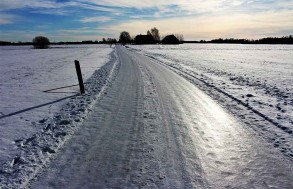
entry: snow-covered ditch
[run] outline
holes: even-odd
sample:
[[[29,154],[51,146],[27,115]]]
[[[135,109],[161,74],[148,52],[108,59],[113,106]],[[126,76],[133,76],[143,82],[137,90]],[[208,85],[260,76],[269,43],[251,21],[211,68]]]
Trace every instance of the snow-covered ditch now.
[[[293,159],[293,82],[293,46],[287,45],[234,45],[230,44],[226,45],[218,44],[184,44],[173,46],[153,45],[137,46],[135,45],[129,46],[129,49],[138,52],[158,61],[167,66],[193,83],[208,94],[214,98],[260,135],[264,137],[284,154]]]
[[[50,49],[42,50],[31,49],[31,47],[0,47],[1,65],[0,73],[1,77],[0,90],[1,95],[0,110],[0,188],[16,188],[24,186],[38,171],[44,167],[59,149],[72,135],[87,115],[91,110],[91,106],[103,95],[105,88],[111,83],[111,79],[115,74],[118,65],[117,56],[114,48],[106,45],[91,45],[87,46],[54,46]],[[80,61],[83,76],[86,83],[86,94],[80,96],[78,86],[53,90],[48,93],[42,91],[70,85],[77,84],[77,77],[75,72],[74,61],[76,59]]]

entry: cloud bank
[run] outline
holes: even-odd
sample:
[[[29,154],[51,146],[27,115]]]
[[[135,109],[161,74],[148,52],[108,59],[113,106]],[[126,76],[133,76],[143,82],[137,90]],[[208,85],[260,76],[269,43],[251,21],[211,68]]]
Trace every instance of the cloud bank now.
[[[0,40],[17,41],[30,41],[31,35],[41,33],[45,35],[50,36],[57,40],[95,40],[104,37],[118,37],[120,32],[124,30],[128,31],[133,35],[144,33],[150,28],[155,26],[159,29],[161,34],[176,33],[184,34],[185,39],[190,40],[209,39],[221,37],[257,38],[269,36],[280,36],[293,34],[293,0],[281,0],[277,1],[259,0],[170,0],[150,0],[144,2],[140,0],[69,0],[65,1],[55,0],[0,0],[0,23],[1,29]],[[17,38],[15,37],[14,33],[18,33]],[[26,32],[22,34],[21,31]]]

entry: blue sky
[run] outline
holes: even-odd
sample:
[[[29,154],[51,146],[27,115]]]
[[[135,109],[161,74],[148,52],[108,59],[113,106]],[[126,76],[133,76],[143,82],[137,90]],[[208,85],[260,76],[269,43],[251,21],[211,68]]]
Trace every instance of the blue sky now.
[[[293,34],[293,0],[280,0],[276,1],[270,0],[150,0],[146,1],[138,0],[0,0],[0,41],[31,41],[34,36],[41,35],[47,36],[52,41],[71,41],[94,40],[100,40],[104,37],[111,37],[118,38],[120,32],[126,30],[133,36],[140,34],[145,34],[147,30],[153,27],[157,27],[162,35],[173,33],[183,34],[186,40],[191,40],[210,39],[222,37],[223,38],[258,38],[270,36],[281,36]]]

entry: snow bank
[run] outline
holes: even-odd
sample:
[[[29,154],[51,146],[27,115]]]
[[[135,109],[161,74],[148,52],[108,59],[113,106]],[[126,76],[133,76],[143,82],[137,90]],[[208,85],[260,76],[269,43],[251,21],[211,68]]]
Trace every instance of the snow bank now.
[[[94,45],[96,46],[69,46],[65,48],[54,48],[46,50],[36,50],[25,47],[7,50],[1,46],[1,65],[4,69],[1,72],[1,104],[0,135],[1,139],[0,148],[1,157],[0,162],[0,188],[13,188],[25,186],[28,181],[44,166],[45,166],[64,143],[65,141],[69,139],[85,117],[91,111],[91,107],[100,97],[105,89],[110,83],[111,78],[115,73],[117,66],[117,56],[114,50],[108,46]],[[75,74],[74,59],[80,60],[82,72],[86,81],[86,94],[82,95],[78,95],[78,87],[69,89],[54,91],[58,93],[43,93],[42,91],[48,89],[77,83],[77,79]],[[17,112],[14,114],[9,112]]]
[[[243,45],[199,44],[185,44],[174,46],[151,45],[145,46],[129,46],[130,48],[162,63],[189,80],[211,96],[228,109],[257,133],[265,138],[283,153],[293,159],[293,141],[292,137],[293,133],[293,70],[293,46],[285,45]]]
[[[0,155],[1,153],[0,164],[4,161],[8,160],[17,153],[18,150],[13,143],[16,140],[29,137],[36,132],[42,130],[37,125],[38,121],[54,115],[54,113],[59,111],[62,105],[71,97],[79,92],[79,86],[50,91],[50,93],[46,93],[42,91],[75,84],[79,83],[78,82],[75,69],[74,60],[76,59],[80,61],[83,76],[85,81],[99,68],[109,61],[109,54],[113,49],[105,45],[100,45],[80,46],[73,45],[69,46],[54,46],[50,49],[34,49],[30,46],[10,47],[0,47],[1,64],[0,74],[1,78],[0,87]]]

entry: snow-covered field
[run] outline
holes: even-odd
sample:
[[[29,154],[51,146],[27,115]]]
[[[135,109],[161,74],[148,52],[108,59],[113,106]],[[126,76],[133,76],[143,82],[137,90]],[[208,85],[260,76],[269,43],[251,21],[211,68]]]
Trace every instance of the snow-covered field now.
[[[37,50],[27,46],[21,47],[0,47],[0,98],[0,187],[7,188],[25,187],[30,180],[52,160],[65,142],[72,137],[90,111],[95,110],[94,102],[99,102],[100,97],[107,94],[106,88],[111,84],[120,66],[120,61],[124,59],[124,64],[138,62],[141,70],[145,65],[147,73],[142,71],[142,76],[135,72],[134,81],[144,78],[146,82],[144,87],[154,87],[144,91],[144,108],[153,109],[153,112],[147,112],[142,119],[144,120],[157,111],[159,117],[165,114],[156,108],[148,107],[157,97],[155,92],[157,87],[150,78],[146,79],[146,73],[155,76],[163,75],[165,67],[174,71],[195,85],[198,89],[189,91],[188,95],[177,91],[181,100],[174,98],[177,104],[164,103],[165,108],[169,107],[174,115],[164,120],[171,123],[173,118],[180,120],[181,116],[186,117],[187,122],[177,129],[181,129],[194,122],[195,105],[184,100],[189,94],[189,99],[193,99],[192,91],[203,91],[232,113],[244,127],[262,137],[269,143],[259,145],[267,147],[254,149],[257,155],[262,150],[264,155],[268,152],[265,148],[276,147],[283,154],[293,161],[293,46],[280,45],[241,45],[185,44],[174,46],[149,45],[145,46],[128,46],[129,50],[138,52],[148,57],[139,56],[135,53],[129,55],[131,60],[124,55],[120,57],[116,48],[105,45],[65,46],[57,46],[44,50]],[[159,91],[161,96],[168,96],[180,85],[180,81],[185,82],[184,92],[188,91],[187,86],[191,84],[168,70],[164,78],[158,77],[157,85],[164,81],[166,86],[169,78],[179,82],[174,87],[174,82],[170,82],[171,89]],[[87,92],[83,95],[79,95],[79,87],[60,88],[60,87],[77,84],[77,78],[74,65],[76,59],[80,61]],[[215,126],[218,131],[213,133],[215,138],[222,133],[225,137],[229,132]],[[125,95],[124,104],[128,107],[131,100],[130,95]],[[149,124],[156,120],[151,116],[151,121],[144,124],[149,125],[165,125],[162,123]],[[141,89],[136,85],[121,81],[126,86]],[[132,73],[133,69],[122,70],[123,74]],[[241,140],[234,141],[230,138],[231,144],[241,144]],[[178,153],[188,154],[183,146]],[[153,134],[151,130],[146,138],[152,140]],[[150,162],[147,150],[145,162]],[[139,121],[139,116],[135,115],[132,119]],[[157,151],[167,143],[160,143],[161,147],[156,148]],[[200,148],[201,143],[197,141],[195,146]],[[230,147],[223,146],[223,153]],[[150,65],[149,59],[157,59]],[[112,146],[111,137],[107,143]],[[155,72],[156,68],[160,68],[161,72]],[[135,102],[133,109],[139,108]],[[114,94],[118,94],[115,90],[119,89],[114,87]],[[175,157],[171,150],[169,155]],[[166,67],[158,66],[158,62]],[[179,131],[175,136],[183,134]],[[222,117],[221,113],[215,117]],[[160,154],[157,159],[163,158]],[[202,134],[195,132],[196,136]],[[120,99],[115,99],[118,104]],[[136,100],[142,100],[138,96]],[[207,160],[207,166],[211,161]],[[119,111],[125,112],[123,108]],[[273,158],[282,157],[278,155]],[[266,156],[255,156],[257,158]],[[49,89],[61,88],[56,90]],[[74,151],[78,149],[69,149]]]
[[[49,158],[48,154],[53,154],[62,144],[74,130],[78,124],[86,115],[94,101],[102,91],[107,82],[109,76],[111,75],[116,59],[114,48],[107,45],[82,45],[76,46],[73,45],[69,46],[51,46],[51,48],[42,50],[33,49],[29,46],[17,47],[0,47],[0,75],[1,79],[0,86],[0,155],[0,181],[5,185],[5,178],[10,179],[9,182],[13,183],[12,179],[25,181],[28,172],[33,172]],[[79,59],[84,80],[86,83],[86,94],[82,96],[79,95],[79,87],[77,86],[42,92],[44,91],[71,85],[78,84],[75,68],[74,61]],[[19,172],[19,175],[12,176],[12,172]],[[26,163],[26,168],[21,167]]]
[[[170,67],[183,76],[190,80],[207,93],[216,99],[258,133],[271,142],[285,154],[293,159],[292,138],[293,120],[293,46],[287,45],[254,45],[210,44],[184,44],[175,46],[153,45],[149,45],[141,46],[131,45],[129,49],[133,49],[138,52],[157,60]]]
[[[240,120],[229,112],[210,97],[218,91],[212,91],[212,85],[201,88],[207,92],[209,88],[212,93],[206,94],[191,82],[185,79],[187,74],[138,53],[132,52],[119,45],[116,49],[119,62],[119,69],[105,95],[92,107],[92,111],[72,138],[56,155],[56,157],[49,166],[36,180],[29,183],[32,189],[47,188],[55,189],[64,188],[186,188],[286,188],[291,189],[293,185],[293,179],[292,159],[287,157],[248,127],[252,125],[243,123],[249,119]],[[250,113],[245,110],[240,110],[256,117],[255,113]],[[177,71],[178,75],[171,70]],[[231,101],[226,97],[227,102]],[[248,107],[240,104],[244,108]]]

